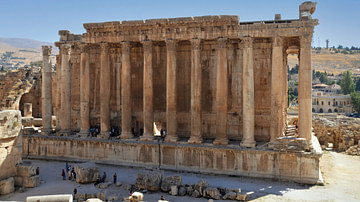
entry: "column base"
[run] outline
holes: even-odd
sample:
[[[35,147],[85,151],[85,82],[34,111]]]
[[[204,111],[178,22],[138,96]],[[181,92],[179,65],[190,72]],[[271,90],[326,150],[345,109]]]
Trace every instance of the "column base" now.
[[[60,130],[58,136],[67,136],[71,135],[71,130]]]
[[[120,139],[129,139],[133,138],[133,134],[130,132],[123,132],[122,134],[121,132]]]
[[[216,138],[213,142],[214,146],[215,145],[227,146],[228,144],[228,139],[226,138]]]
[[[108,139],[109,137],[109,132],[100,132],[100,133],[97,137],[97,139]]]
[[[241,142],[240,145],[241,147],[254,148],[256,144],[256,142],[254,141],[249,142],[247,141],[243,141],[245,142]]]
[[[140,136],[140,141],[153,141],[154,139],[155,138],[151,135],[153,134],[149,134],[145,135],[145,134],[142,136]]]
[[[201,144],[202,142],[202,138],[198,137],[191,137],[188,141],[188,143],[193,144]]]
[[[84,131],[80,131],[77,135],[83,138],[89,137],[87,136],[91,133],[90,132]]]
[[[178,137],[174,136],[166,136],[165,138],[165,142],[176,143],[178,141]]]

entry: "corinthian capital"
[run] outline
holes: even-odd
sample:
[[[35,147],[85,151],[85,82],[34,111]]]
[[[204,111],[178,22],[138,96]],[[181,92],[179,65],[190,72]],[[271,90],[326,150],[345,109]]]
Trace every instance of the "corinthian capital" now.
[[[245,38],[241,38],[241,43],[243,47],[253,48],[251,47],[253,47],[253,41],[252,37],[243,37]]]
[[[222,38],[218,38],[217,41],[217,46],[219,49],[226,48],[227,48],[228,40],[228,38],[226,38],[220,37]]]
[[[45,56],[50,56],[52,51],[52,46],[50,46],[44,45],[46,46],[42,46],[42,55]]]
[[[69,44],[62,44],[60,47],[61,54],[64,55],[70,55],[71,49],[71,45]]]

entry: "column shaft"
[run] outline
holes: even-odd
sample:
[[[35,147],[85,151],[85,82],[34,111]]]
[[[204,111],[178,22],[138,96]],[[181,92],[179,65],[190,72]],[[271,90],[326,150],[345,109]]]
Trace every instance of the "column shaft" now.
[[[177,101],[176,82],[177,82],[176,75],[176,55],[177,41],[175,40],[168,40],[166,41],[167,49],[167,56],[166,89],[166,117],[167,121],[166,134],[166,139],[164,139],[168,142],[176,142],[178,138],[177,135],[177,113],[176,109],[177,105]]]
[[[60,125],[61,123],[60,133],[67,135],[71,133],[71,72],[70,59],[71,45],[69,44],[64,44],[60,46],[62,54],[61,63],[61,116]]]
[[[121,138],[124,139],[129,139],[133,137],[133,136],[131,132],[131,122],[132,118],[131,113],[131,62],[130,58],[131,52],[131,46],[130,42],[122,42],[122,64],[121,83],[121,87],[122,115],[122,119],[121,117],[122,123],[122,127]]]
[[[58,131],[60,130],[61,110],[61,85],[62,87],[61,80],[61,55],[56,55],[56,87],[55,100],[55,104],[54,111],[56,118],[56,126],[55,130]]]
[[[272,60],[271,83],[271,112],[270,135],[270,142],[275,141],[278,137],[282,135],[282,130],[283,120],[282,116],[283,106],[283,78],[283,43],[282,38],[278,37],[273,38],[272,56]]]
[[[110,124],[110,74],[109,53],[109,48],[107,43],[102,43],[100,44],[101,48],[101,55],[100,61],[101,65],[100,70],[100,128],[101,132],[100,133],[99,138],[108,138],[109,136]]]
[[[254,132],[254,83],[253,60],[253,38],[247,37],[242,39],[243,47],[243,73],[242,77],[243,89],[243,137],[242,141],[240,145],[244,147],[255,147]]]
[[[52,47],[50,46],[42,46],[43,59],[42,78],[42,122],[43,126],[42,133],[44,135],[48,135],[52,130],[52,85],[51,80],[52,74],[51,61],[51,57],[50,59]]]
[[[143,82],[143,115],[144,129],[144,133],[142,137],[141,136],[141,140],[146,141],[150,141],[154,139],[153,132],[154,115],[153,108],[153,69],[152,62],[153,52],[152,54],[153,46],[152,41],[143,41],[142,44],[143,44],[144,58]]]
[[[227,130],[227,110],[228,86],[227,63],[227,38],[219,38],[217,41],[217,64],[216,87],[216,138],[213,144],[218,145],[228,145]]]
[[[312,130],[312,99],[311,94],[312,86],[311,88],[312,82],[311,57],[311,44],[312,34],[307,34],[300,37],[300,50],[299,73],[299,98],[298,96],[299,104],[299,129],[300,137],[305,138],[311,144]]]
[[[202,126],[201,113],[202,113],[201,108],[201,76],[202,78],[201,69],[201,60],[200,56],[201,52],[201,40],[199,39],[192,39],[191,42],[192,49],[191,52],[191,136],[189,140],[189,144],[190,143],[200,144],[202,141],[202,133],[201,135],[202,129],[201,131]]]
[[[80,71],[80,120],[81,118],[80,135],[86,138],[89,133],[90,125],[90,113],[89,109],[90,91],[90,83],[89,62],[89,55],[87,46],[83,43],[81,46],[81,50]]]

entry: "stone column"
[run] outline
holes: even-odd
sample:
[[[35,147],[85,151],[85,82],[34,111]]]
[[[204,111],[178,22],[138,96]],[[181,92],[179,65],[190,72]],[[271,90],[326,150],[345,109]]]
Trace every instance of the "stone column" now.
[[[202,136],[201,131],[202,126],[201,113],[202,113],[201,108],[201,80],[202,74],[200,53],[201,53],[201,39],[192,39],[191,42],[192,49],[191,50],[191,136],[188,142],[190,143],[201,144],[202,142]],[[223,69],[223,66],[219,67]],[[226,59],[223,60],[226,62]],[[225,55],[226,58],[226,52]],[[226,134],[226,128],[225,131]],[[226,69],[226,64],[225,67]]]
[[[24,103],[24,117],[32,117],[32,103]]]
[[[283,39],[280,37],[273,38],[272,51],[272,59],[271,82],[271,109],[270,138],[270,142],[275,141],[278,137],[282,135],[282,130],[283,120],[282,116],[283,106],[283,68]]]
[[[166,136],[165,141],[168,142],[175,142],[178,140],[177,133],[177,113],[176,109],[177,105],[177,100],[176,81],[177,83],[176,74],[176,55],[177,41],[171,39],[166,41],[167,49],[167,56],[166,89],[166,121],[167,119]]]
[[[298,91],[299,91],[298,95],[299,105],[299,133],[301,138],[306,138],[310,144],[311,143],[312,133],[312,99],[311,95],[312,87],[312,80],[311,57],[311,46],[312,34],[305,34],[302,36],[300,36],[300,49],[299,72],[299,86]]]
[[[143,82],[143,113],[144,131],[144,135],[139,138],[143,141],[151,141],[154,139],[153,132],[154,115],[153,104],[153,70],[152,61],[153,53],[152,55],[153,46],[152,41],[143,41],[142,44],[143,44],[144,58]]]
[[[122,114],[122,119],[121,117],[122,122],[121,124],[122,126],[121,139],[129,139],[133,137],[131,130],[131,120],[132,116],[131,115],[131,62],[130,58],[131,54],[131,46],[130,42],[122,42],[122,65],[121,82],[121,86]]]
[[[243,93],[243,138],[240,146],[245,147],[255,147],[254,132],[254,83],[253,60],[253,40],[250,36],[242,39],[243,49],[243,73],[242,75]]]
[[[61,69],[61,55],[56,55],[56,85],[55,102],[54,111],[56,118],[56,126],[55,130],[58,131],[60,131],[60,125],[61,107]]]
[[[216,138],[213,143],[215,145],[228,145],[227,130],[227,112],[228,112],[227,108],[228,86],[227,63],[227,38],[219,38],[217,41],[217,62],[216,85]]]
[[[60,129],[60,133],[64,135],[69,135],[71,132],[71,72],[70,59],[71,45],[69,44],[64,44],[60,46],[61,56],[62,54],[61,63],[61,80],[60,78],[61,84],[61,104]]]
[[[49,135],[52,131],[52,83],[51,81],[52,75],[51,60],[50,55],[51,57],[52,46],[42,46],[43,61],[42,76],[42,124],[43,126],[42,131],[42,135]]]
[[[80,71],[80,117],[81,121],[80,130],[80,136],[83,137],[87,137],[89,133],[90,125],[90,112],[89,108],[90,92],[90,83],[89,62],[90,62],[88,46],[86,44],[82,44],[81,46],[81,50]]]
[[[101,65],[100,70],[100,130],[101,130],[100,134],[97,138],[107,138],[109,137],[110,125],[110,74],[109,53],[109,48],[108,43],[102,43],[100,44],[101,50],[100,61]]]

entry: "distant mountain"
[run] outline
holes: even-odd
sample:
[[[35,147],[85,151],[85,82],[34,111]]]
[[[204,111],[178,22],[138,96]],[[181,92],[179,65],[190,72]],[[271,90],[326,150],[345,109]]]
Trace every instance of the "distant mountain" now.
[[[0,46],[6,45],[9,46],[8,48],[12,47],[20,49],[41,49],[41,46],[44,45],[52,45],[54,48],[54,44],[53,43],[40,41],[30,39],[22,38],[1,38],[0,36]]]

